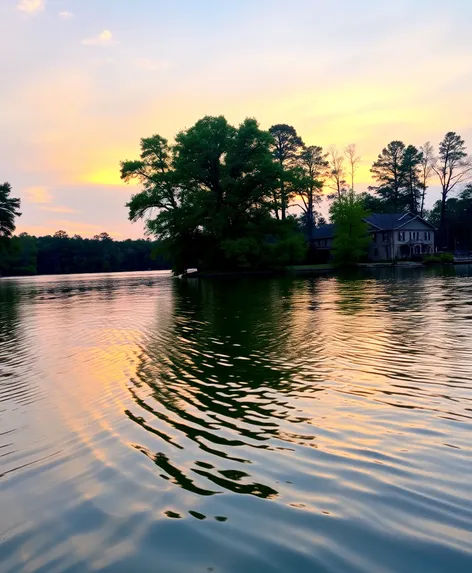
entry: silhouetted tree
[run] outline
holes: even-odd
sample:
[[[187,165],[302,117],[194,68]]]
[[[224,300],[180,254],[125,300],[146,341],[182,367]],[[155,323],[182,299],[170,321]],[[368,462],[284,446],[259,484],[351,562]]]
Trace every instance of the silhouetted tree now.
[[[405,146],[403,142],[399,141],[393,141],[382,150],[377,159],[372,165],[371,172],[378,186],[372,186],[368,189],[375,191],[383,201],[385,201],[393,211],[404,210],[408,203],[408,199],[403,191],[405,186],[404,160]]]
[[[441,213],[439,229],[441,234],[443,234],[445,224],[446,212],[446,204],[449,193],[459,184],[464,181],[472,175],[472,158],[467,155],[465,142],[456,132],[447,132],[439,146],[439,153],[434,165],[434,170],[439,178],[441,186]]]
[[[345,149],[345,156],[348,162],[348,172],[350,180],[351,186],[351,190],[354,191],[354,185],[355,175],[359,165],[363,159],[357,155],[357,148],[356,144],[349,144]]]
[[[119,241],[86,239],[76,236],[71,238],[50,236],[38,237],[31,236],[26,233],[22,233],[18,236],[13,236],[10,240],[10,248],[0,256],[0,273],[6,275],[60,274],[67,273],[82,273],[112,271],[136,271],[166,269],[170,268],[170,263],[158,254],[158,244],[145,239]]]
[[[301,207],[305,214],[306,232],[309,241],[311,241],[315,222],[315,204],[320,202],[324,181],[326,177],[329,164],[321,146],[309,146],[300,154],[299,161],[300,171],[297,193],[300,197],[302,201]]]
[[[10,183],[6,182],[0,185],[0,238],[10,238],[15,229],[15,218],[22,215],[19,211],[20,207],[20,199],[10,197],[12,189]]]
[[[294,175],[292,170],[296,165],[304,146],[303,140],[298,135],[294,127],[284,124],[278,124],[270,127],[269,131],[273,138],[272,152],[275,159],[280,168],[280,180],[278,192],[274,196],[274,211],[278,219],[280,209],[282,221],[286,218],[290,198],[293,194],[292,181]]]
[[[358,196],[362,202],[365,210],[372,213],[390,213],[394,210],[391,204],[378,196],[374,195],[370,193],[364,192],[365,193],[358,194]]]
[[[338,198],[346,191],[346,174],[344,166],[344,157],[340,151],[335,146],[331,146],[328,151],[329,172],[329,176],[332,183],[331,188],[335,191]]]
[[[422,152],[412,145],[408,145],[404,150],[401,168],[402,168],[410,213],[418,214],[420,210],[421,196],[421,182],[420,178],[421,162],[423,158]]]
[[[180,272],[192,265],[201,269],[250,268],[262,268],[291,257],[290,253],[298,252],[296,245],[304,241],[294,231],[296,225],[290,220],[278,222],[270,217],[271,200],[282,179],[280,163],[273,160],[273,138],[269,132],[262,131],[255,120],[247,119],[237,128],[229,125],[225,117],[204,117],[192,127],[179,133],[173,146],[159,136],[141,140],[141,156],[139,160],[122,162],[121,167],[123,180],[137,179],[143,186],[143,190],[132,197],[128,204],[131,219],[147,218],[147,230],[154,234],[172,256],[175,271]],[[286,161],[291,161],[292,157],[287,150]]]
[[[422,156],[420,164],[420,175],[421,191],[420,212],[420,216],[423,217],[424,213],[425,198],[428,187],[428,183],[434,172],[435,157],[434,156],[434,148],[430,142],[426,142],[420,149]]]
[[[113,241],[112,237],[106,232],[101,232],[103,233],[98,234],[93,237],[94,240],[103,241]]]
[[[472,251],[472,184],[468,184],[456,197],[448,197],[446,207],[447,217],[444,224],[443,233],[443,243],[442,247],[452,251],[457,250]],[[438,227],[441,225],[442,200],[438,200],[435,204],[428,217],[429,222]]]

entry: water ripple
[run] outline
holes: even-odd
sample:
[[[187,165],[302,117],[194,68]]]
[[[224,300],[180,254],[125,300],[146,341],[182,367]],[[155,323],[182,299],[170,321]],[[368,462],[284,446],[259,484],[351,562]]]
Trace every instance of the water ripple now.
[[[161,273],[38,278],[0,282],[0,495],[4,493],[0,521],[1,571],[168,571],[273,572],[277,571],[374,572],[469,572],[472,568],[472,498],[470,494],[472,407],[472,278],[460,268],[455,274],[399,270],[396,275],[383,270],[378,276],[207,282],[181,282]]]

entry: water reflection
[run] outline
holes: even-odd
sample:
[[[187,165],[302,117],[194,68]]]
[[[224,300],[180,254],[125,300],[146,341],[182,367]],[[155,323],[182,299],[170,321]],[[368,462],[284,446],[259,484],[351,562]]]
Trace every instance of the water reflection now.
[[[0,570],[10,573],[21,571],[166,571],[170,573],[214,570],[226,573],[291,571],[408,573],[414,571],[469,573],[472,560],[470,475],[472,410],[472,280],[462,271],[383,269],[375,276],[371,271],[309,280],[292,279],[183,282],[159,275],[56,277],[0,282],[0,447],[0,495],[4,493],[0,518]]]
[[[195,493],[210,495],[226,490],[268,498],[278,495],[274,486],[251,480],[250,475],[237,467],[252,463],[250,449],[274,450],[274,446],[266,443],[281,433],[279,420],[298,421],[286,398],[301,386],[291,375],[293,367],[282,358],[286,353],[289,342],[289,321],[283,319],[291,309],[293,283],[280,281],[242,283],[237,290],[229,283],[174,282],[172,313],[163,324],[160,316],[157,335],[147,342],[130,391],[138,405],[151,416],[144,416],[126,411],[130,418],[174,448],[171,455],[164,452],[154,452],[140,446],[135,446],[152,459],[164,472],[161,476]],[[200,459],[189,460],[184,438],[194,442],[200,451]],[[236,464],[228,468],[221,466],[221,459]],[[178,468],[187,465],[192,460],[188,473]]]

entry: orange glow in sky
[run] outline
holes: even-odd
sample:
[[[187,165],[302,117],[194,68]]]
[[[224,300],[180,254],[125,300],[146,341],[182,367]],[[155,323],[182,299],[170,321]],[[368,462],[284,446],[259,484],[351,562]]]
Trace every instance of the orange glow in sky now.
[[[472,8],[471,0],[398,2],[340,0],[336,4],[312,0],[293,0],[289,10],[283,0],[224,2],[181,0],[175,4],[160,0],[144,2],[146,9],[137,11],[132,2],[121,0],[83,1],[3,0],[0,5],[0,35],[9,52],[0,62],[0,73],[8,80],[0,92],[0,130],[5,135],[0,142],[0,181],[10,181],[17,196],[21,196],[23,217],[18,221],[18,231],[55,232],[62,221],[69,233],[79,228],[86,235],[106,230],[115,237],[142,236],[142,225],[128,222],[125,204],[135,189],[120,182],[119,161],[139,156],[139,139],[157,133],[170,138],[205,115],[223,114],[234,124],[248,116],[257,118],[265,129],[278,122],[294,125],[307,144],[346,146],[355,142],[363,161],[357,175],[358,189],[365,190],[370,183],[370,164],[385,145],[396,138],[419,146],[429,140],[436,146],[446,131],[458,131],[472,152],[472,38],[470,31]],[[437,188],[433,180],[429,206],[437,199]]]

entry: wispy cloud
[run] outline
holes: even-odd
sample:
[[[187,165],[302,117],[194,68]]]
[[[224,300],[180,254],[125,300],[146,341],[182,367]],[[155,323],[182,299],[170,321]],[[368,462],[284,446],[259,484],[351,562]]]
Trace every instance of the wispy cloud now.
[[[46,187],[30,187],[25,190],[27,201],[31,203],[43,204],[47,204],[51,203],[52,199],[52,195],[51,194]]]
[[[45,0],[20,0],[17,6],[17,9],[28,14],[33,15],[45,9]]]
[[[114,43],[113,36],[112,32],[108,30],[105,30],[97,36],[85,39],[82,42],[83,45],[90,46],[108,46]]]
[[[139,69],[150,71],[163,71],[168,70],[172,67],[170,62],[166,60],[156,60],[149,58],[139,58],[135,60],[135,66]]]
[[[60,206],[41,206],[40,209],[44,211],[52,212],[57,213],[66,213],[71,214],[75,213],[79,213],[81,212],[77,210],[72,208]]]
[[[76,15],[72,13],[67,11],[62,11],[59,13],[59,17],[63,19],[73,19],[75,16]]]

